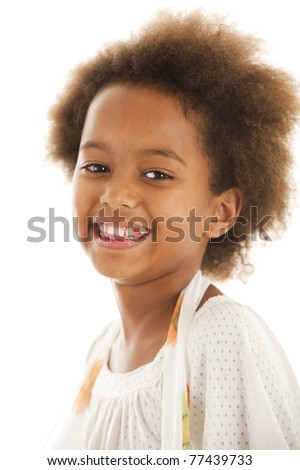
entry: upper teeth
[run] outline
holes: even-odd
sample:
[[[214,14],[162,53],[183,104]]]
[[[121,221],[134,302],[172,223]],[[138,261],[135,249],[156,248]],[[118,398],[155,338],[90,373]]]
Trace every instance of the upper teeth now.
[[[140,234],[141,236],[144,235],[148,233],[148,229],[144,227],[136,227],[128,226],[130,227],[119,226],[118,224],[114,225],[113,223],[101,223],[99,227],[101,232],[110,237],[116,236],[127,237],[131,237],[135,235]]]

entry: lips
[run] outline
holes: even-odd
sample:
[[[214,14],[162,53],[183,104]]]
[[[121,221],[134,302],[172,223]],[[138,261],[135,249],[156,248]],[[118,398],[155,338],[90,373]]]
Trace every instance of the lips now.
[[[114,240],[120,242],[124,242],[128,241],[135,242],[140,242],[146,239],[149,235],[150,231],[147,227],[136,225],[128,225],[124,223],[116,222],[100,222],[95,225],[95,230],[101,240],[109,242]]]

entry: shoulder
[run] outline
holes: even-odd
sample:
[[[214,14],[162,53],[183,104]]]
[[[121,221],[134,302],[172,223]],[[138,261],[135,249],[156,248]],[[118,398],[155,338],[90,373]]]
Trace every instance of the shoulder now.
[[[189,332],[188,347],[189,355],[194,355],[197,351],[203,353],[209,353],[214,356],[234,353],[241,354],[245,353],[259,356],[275,350],[282,355],[284,354],[276,338],[261,316],[260,316],[250,307],[235,301],[225,295],[221,295],[210,298],[200,309],[195,312]]]
[[[202,448],[237,448],[270,449],[300,448],[298,432],[300,420],[299,410],[300,396],[298,384],[285,354],[274,335],[261,317],[249,307],[222,295],[210,298],[194,315],[189,331],[188,342],[188,372],[191,401],[191,429],[195,436],[199,433],[199,423],[203,422]],[[216,433],[216,428],[223,429],[224,433]]]
[[[235,301],[223,295],[209,299],[195,314],[189,329],[187,351],[190,368],[197,372],[204,368],[213,372],[219,369],[222,374],[229,370],[237,376],[250,376],[253,371],[257,377],[263,375],[268,377],[271,370],[276,375],[283,377],[296,384],[296,380],[286,355],[279,342],[263,318],[248,306]]]
[[[251,331],[252,328],[272,333],[261,316],[257,313],[249,306],[238,302],[224,295],[218,295],[209,299],[208,299],[202,307],[195,312],[192,322],[195,327],[198,325],[208,331],[213,329],[214,333],[224,333],[227,331],[237,330],[241,331]]]
[[[250,307],[235,301],[232,299],[224,295],[218,295],[208,299],[201,308],[196,311],[193,317],[192,324],[194,328],[190,329],[194,331],[198,329],[198,325],[209,334],[210,330],[213,330],[213,333],[224,333],[228,329],[236,329],[243,330],[244,328],[248,329],[254,325],[259,326],[265,325],[263,319]]]

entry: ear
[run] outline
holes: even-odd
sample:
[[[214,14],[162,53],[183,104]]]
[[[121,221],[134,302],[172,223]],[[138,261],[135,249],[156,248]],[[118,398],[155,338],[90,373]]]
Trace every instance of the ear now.
[[[231,229],[240,213],[242,208],[243,202],[243,196],[241,191],[237,188],[231,188],[225,191],[216,197],[215,204],[214,217],[211,218],[208,229],[206,233],[209,238],[217,238],[225,234]]]

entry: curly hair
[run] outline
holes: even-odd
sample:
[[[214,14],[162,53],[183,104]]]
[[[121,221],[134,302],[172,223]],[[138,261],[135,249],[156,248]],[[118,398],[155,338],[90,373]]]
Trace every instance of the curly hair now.
[[[239,265],[247,266],[247,256],[254,233],[264,238],[266,233],[274,233],[286,227],[292,188],[291,179],[292,158],[289,138],[299,115],[299,103],[296,83],[288,73],[265,64],[260,59],[259,41],[251,36],[242,34],[233,27],[224,26],[220,17],[207,17],[200,11],[186,14],[165,11],[153,19],[137,34],[107,46],[97,56],[73,70],[65,89],[50,111],[49,158],[61,163],[68,177],[72,176],[76,163],[84,122],[90,103],[101,88],[110,83],[143,84],[158,88],[179,99],[186,117],[192,116],[201,142],[201,148],[208,158],[211,170],[211,191],[216,195],[232,187],[239,188],[243,194],[243,206],[239,217],[227,235],[210,241],[201,265],[203,272],[215,278],[227,279]],[[273,216],[262,226],[253,218],[250,210],[254,207],[258,208],[258,217]]]

